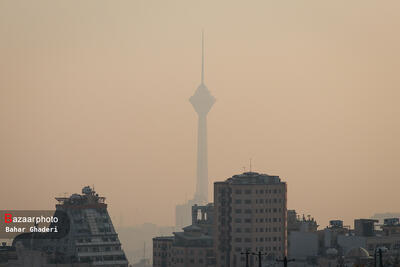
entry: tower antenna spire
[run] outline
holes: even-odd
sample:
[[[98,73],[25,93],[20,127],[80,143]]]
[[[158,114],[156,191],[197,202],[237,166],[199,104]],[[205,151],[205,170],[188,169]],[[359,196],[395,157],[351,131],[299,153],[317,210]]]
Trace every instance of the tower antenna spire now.
[[[204,30],[202,30],[202,63],[201,78],[201,84],[205,83],[204,82]]]

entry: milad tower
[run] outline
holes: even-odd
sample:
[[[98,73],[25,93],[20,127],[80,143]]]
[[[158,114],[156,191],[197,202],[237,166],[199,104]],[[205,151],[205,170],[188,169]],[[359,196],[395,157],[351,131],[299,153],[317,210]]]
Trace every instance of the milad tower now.
[[[194,109],[198,115],[197,156],[197,169],[196,176],[197,180],[196,191],[194,198],[194,202],[197,204],[204,204],[208,203],[208,171],[207,126],[207,115],[210,110],[215,102],[215,98],[211,94],[204,82],[204,33],[202,33],[202,54],[201,77],[201,83],[198,87],[193,96],[189,99]]]
[[[197,157],[196,186],[196,192],[194,198],[182,204],[176,206],[176,228],[179,230],[184,227],[190,225],[192,222],[192,205],[206,205],[208,202],[208,169],[207,136],[207,115],[215,102],[215,98],[210,93],[204,82],[204,35],[202,32],[202,53],[201,76],[201,82],[194,94],[189,100],[198,115]]]

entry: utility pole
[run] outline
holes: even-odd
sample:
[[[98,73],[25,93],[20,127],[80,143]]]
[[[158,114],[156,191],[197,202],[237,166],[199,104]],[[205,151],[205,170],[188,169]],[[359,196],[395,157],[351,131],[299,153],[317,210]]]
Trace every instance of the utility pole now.
[[[251,254],[256,255],[258,255],[258,263],[259,267],[262,267],[262,254],[260,250],[258,253],[259,254],[253,253]]]
[[[241,252],[242,255],[246,255],[246,267],[249,267],[249,255],[252,253],[249,251],[244,252],[246,253]]]
[[[383,256],[382,254],[383,252],[381,247],[377,248],[376,248],[374,252],[374,266],[377,267],[377,256],[378,258],[377,252],[379,255],[379,267],[383,267]]]
[[[284,266],[285,267],[289,266],[288,265],[288,261],[289,262],[295,261],[295,259],[288,259],[286,256],[282,259],[284,260],[275,260],[278,262],[283,262]]]

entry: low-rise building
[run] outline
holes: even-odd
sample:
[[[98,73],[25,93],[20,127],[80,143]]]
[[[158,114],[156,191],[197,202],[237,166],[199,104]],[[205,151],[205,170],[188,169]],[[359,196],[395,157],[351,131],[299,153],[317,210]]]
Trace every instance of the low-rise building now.
[[[153,238],[153,267],[211,267],[215,266],[214,240],[212,235],[213,231],[213,216],[214,210],[213,204],[207,204],[209,205],[202,206],[194,205],[192,208],[192,225],[183,228],[183,232],[174,232],[174,236],[164,237],[157,237]]]
[[[301,217],[297,214],[295,210],[288,210],[288,257],[291,259],[295,259],[296,263],[290,264],[293,266],[306,266],[311,265],[318,255],[318,246],[319,244],[317,231],[318,225],[316,221],[310,215]]]

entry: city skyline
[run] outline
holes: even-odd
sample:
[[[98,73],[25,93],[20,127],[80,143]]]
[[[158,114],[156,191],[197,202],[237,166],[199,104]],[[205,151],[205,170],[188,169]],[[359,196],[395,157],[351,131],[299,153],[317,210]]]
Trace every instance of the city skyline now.
[[[1,209],[52,209],[55,203],[48,200],[85,185],[95,185],[112,203],[111,214],[118,218],[122,213],[125,225],[138,225],[147,221],[162,225],[173,225],[175,205],[193,197],[196,186],[196,116],[187,100],[198,83],[199,33],[203,27],[207,34],[207,83],[219,100],[209,120],[209,170],[208,197],[211,202],[213,183],[242,172],[251,157],[254,171],[284,177],[288,185],[288,208],[314,216],[321,226],[327,225],[330,219],[343,218],[346,224],[352,224],[353,219],[369,217],[378,212],[399,212],[396,205],[399,171],[400,149],[398,115],[400,111],[396,101],[400,97],[398,71],[400,38],[395,33],[400,21],[395,10],[400,7],[397,1],[385,6],[370,1],[300,4],[256,3],[256,9],[240,3],[188,3],[173,0],[189,12],[177,12],[173,4],[152,5],[148,3],[115,2],[112,6],[103,1],[97,1],[95,6],[83,3],[79,6],[65,2],[59,6],[49,1],[39,3],[4,1],[0,4],[0,32],[4,39],[0,46],[0,84],[0,145]],[[221,22],[219,14],[227,8],[229,12]]]

